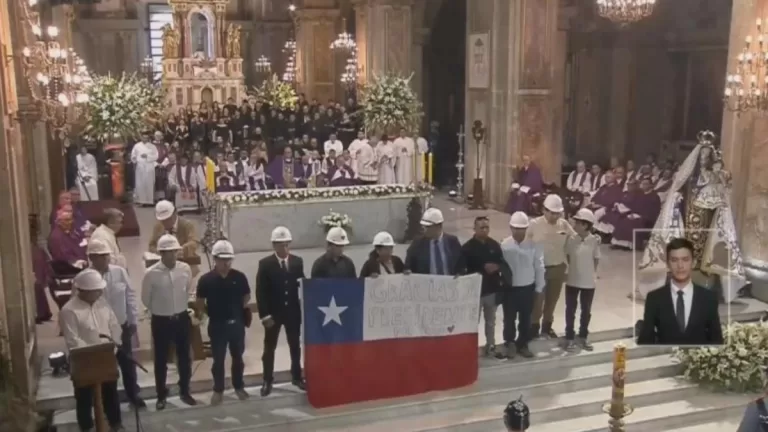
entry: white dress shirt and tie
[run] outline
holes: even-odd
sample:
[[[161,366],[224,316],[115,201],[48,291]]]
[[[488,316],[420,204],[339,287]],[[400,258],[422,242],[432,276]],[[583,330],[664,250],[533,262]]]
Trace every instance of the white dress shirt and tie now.
[[[120,345],[122,332],[115,314],[103,296],[106,283],[100,273],[92,269],[86,269],[78,274],[73,280],[73,284],[78,292],[62,308],[59,315],[60,325],[68,350],[106,343],[111,339]],[[121,415],[116,381],[103,382],[101,386],[104,412],[112,430],[122,430],[121,421]],[[89,387],[76,387],[74,393],[76,404],[76,414],[78,425],[81,430],[92,430],[94,426],[93,415],[93,389]]]
[[[189,387],[191,375],[190,341],[191,319],[187,311],[192,289],[192,272],[190,266],[180,261],[175,261],[175,254],[182,248],[174,235],[166,234],[158,240],[157,251],[161,256],[161,260],[149,267],[143,278],[142,287],[142,302],[151,314],[151,330],[154,346],[154,371],[158,399],[156,407],[160,410],[165,408],[168,393],[166,385],[168,357],[170,346],[174,344],[178,365],[180,395],[182,400],[189,405],[195,405],[196,401],[191,396]],[[172,265],[165,265],[166,259],[173,259]]]

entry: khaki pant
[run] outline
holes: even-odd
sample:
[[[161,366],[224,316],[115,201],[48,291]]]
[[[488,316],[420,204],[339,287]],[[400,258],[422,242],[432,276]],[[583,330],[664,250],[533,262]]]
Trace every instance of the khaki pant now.
[[[545,269],[545,285],[543,293],[537,293],[535,297],[532,318],[532,326],[538,326],[542,320],[541,324],[542,330],[550,329],[554,320],[554,312],[558,301],[560,297],[565,279],[567,266],[564,264],[553,266],[547,266]]]

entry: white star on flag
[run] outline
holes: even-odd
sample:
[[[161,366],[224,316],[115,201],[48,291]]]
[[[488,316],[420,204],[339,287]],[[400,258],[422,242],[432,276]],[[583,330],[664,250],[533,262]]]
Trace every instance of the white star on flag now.
[[[345,311],[349,307],[345,306],[337,306],[334,295],[332,297],[329,306],[325,307],[323,306],[319,306],[318,309],[325,314],[324,320],[322,325],[323,327],[333,321],[342,326],[341,316],[340,318],[341,313]]]

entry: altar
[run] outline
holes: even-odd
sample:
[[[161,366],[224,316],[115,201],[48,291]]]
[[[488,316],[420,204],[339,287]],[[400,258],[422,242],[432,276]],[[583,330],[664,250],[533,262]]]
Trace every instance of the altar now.
[[[351,221],[347,229],[351,244],[371,244],[374,236],[381,231],[388,231],[399,243],[404,240],[409,218],[409,205],[419,204],[419,214],[426,206],[432,190],[429,186],[403,185],[375,185],[302,189],[285,189],[258,191],[217,193],[209,215],[209,237],[225,237],[231,241],[237,253],[272,251],[270,232],[277,226],[285,226],[292,232],[292,248],[297,249],[324,247],[326,231],[320,220],[331,212],[347,215]],[[218,231],[211,233],[211,229]]]

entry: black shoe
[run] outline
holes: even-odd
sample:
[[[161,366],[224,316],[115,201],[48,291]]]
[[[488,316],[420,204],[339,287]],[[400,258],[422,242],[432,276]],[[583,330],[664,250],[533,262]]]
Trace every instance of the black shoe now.
[[[167,403],[165,399],[164,398],[162,399],[158,399],[156,403],[156,409],[157,411],[161,411],[165,409]]]
[[[180,395],[180,400],[187,405],[191,406],[195,406],[197,405],[197,401],[188,393],[184,393]]]
[[[540,337],[540,325],[538,324],[534,324],[531,326],[531,330],[530,339],[536,339]]]
[[[534,354],[530,351],[528,347],[527,346],[525,347],[518,347],[517,351],[522,357],[527,358],[533,358]]]
[[[129,400],[130,405],[137,409],[143,409],[147,406],[145,402],[142,398],[138,397],[134,399],[130,401]]]
[[[306,383],[304,379],[303,378],[301,379],[296,379],[292,380],[292,385],[296,386],[299,389],[303,391],[307,390],[306,389]]]
[[[558,337],[557,333],[552,329],[551,325],[545,325],[547,326],[542,326],[541,335],[546,338],[551,339],[557,339]]]
[[[578,343],[583,350],[592,352],[594,349],[593,345],[588,341],[586,337],[582,338],[580,337]]]
[[[264,381],[260,390],[261,397],[265,397],[269,395],[272,391],[272,382],[270,381]]]

